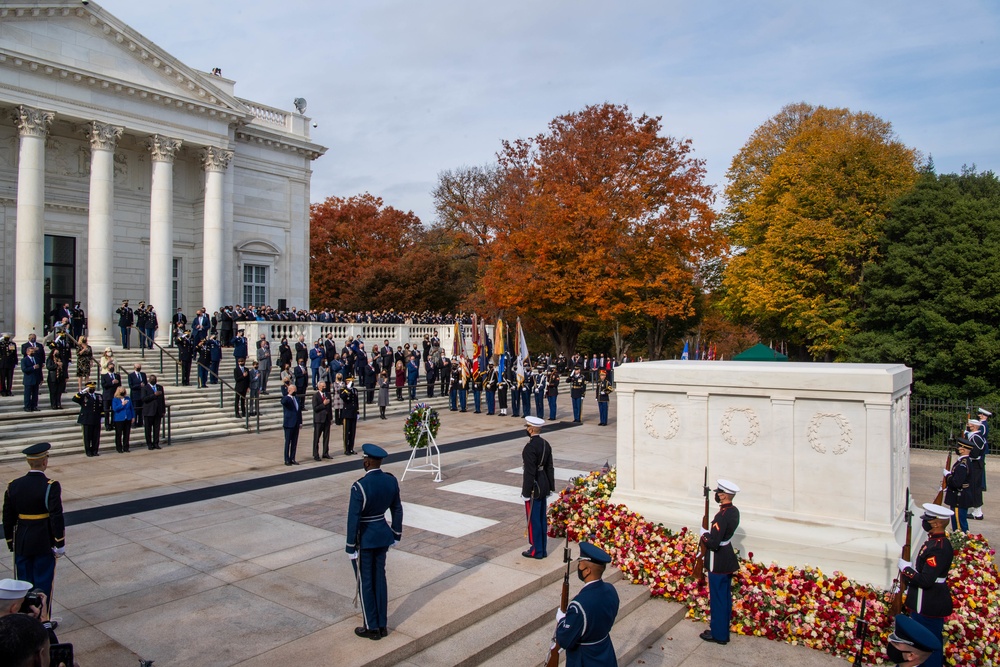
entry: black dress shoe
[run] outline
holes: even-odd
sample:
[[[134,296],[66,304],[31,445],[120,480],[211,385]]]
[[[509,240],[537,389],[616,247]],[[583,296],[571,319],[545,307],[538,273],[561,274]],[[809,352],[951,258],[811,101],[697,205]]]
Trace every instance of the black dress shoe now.
[[[369,630],[363,627],[356,627],[354,631],[356,635],[363,638],[367,638],[373,640],[380,640],[382,636],[378,629]]]
[[[318,456],[313,456],[313,459],[316,461],[321,461],[321,458]]]
[[[388,635],[388,631],[386,627],[380,627],[378,631],[380,636],[382,637],[386,637]]]
[[[284,464],[286,466],[291,466],[292,464],[291,462],[287,461],[285,461]]]
[[[724,645],[728,644],[730,642],[715,639],[712,635],[710,630],[704,630],[699,636],[702,640],[713,643]]]
[[[333,459],[333,457],[327,454],[325,454],[320,458],[325,459]]]
[[[299,465],[299,463],[297,461],[293,460],[289,463],[291,463],[291,465]]]

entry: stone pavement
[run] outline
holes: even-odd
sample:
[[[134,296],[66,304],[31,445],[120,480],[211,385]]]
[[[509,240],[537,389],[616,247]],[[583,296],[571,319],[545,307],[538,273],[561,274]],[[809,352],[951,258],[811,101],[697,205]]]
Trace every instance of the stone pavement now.
[[[212,489],[221,484],[283,475],[281,433],[192,442],[153,452],[134,448],[131,454],[103,453],[97,460],[75,455],[53,458],[48,475],[62,482],[66,512],[127,503],[115,516],[68,527],[68,558],[59,561],[54,598],[60,640],[73,643],[82,667],[134,666],[137,657],[156,660],[157,666],[274,665],[284,661],[333,665],[368,664],[366,654],[385,656],[381,664],[393,664],[392,652],[408,641],[430,643],[463,616],[483,618],[520,588],[549,585],[556,563],[522,560],[517,553],[526,543],[517,469],[524,440],[521,419],[444,412],[438,440],[442,445],[480,436],[510,433],[511,439],[443,455],[444,481],[435,484],[430,474],[407,474],[401,485],[405,509],[404,540],[388,557],[391,635],[380,643],[357,640],[349,632],[360,620],[353,603],[354,577],[343,549],[349,485],[361,475],[360,458],[337,456],[333,462],[311,461],[311,432],[303,432],[295,472],[328,466],[335,474],[146,511],[129,511],[129,505],[151,497]],[[734,665],[831,665],[843,662],[812,650],[739,636],[726,648],[698,641],[703,625],[682,620],[631,664],[656,666],[717,664],[721,658]],[[615,461],[615,426],[597,427],[595,405],[586,405],[584,425],[549,433],[561,479]],[[375,441],[392,453],[409,451],[402,437],[402,417],[369,421],[359,424],[358,443]],[[938,482],[943,454],[914,452],[913,485],[931,495]],[[1000,515],[988,507],[986,519],[974,528],[995,536]],[[23,474],[24,463],[0,464],[7,479]],[[397,477],[402,477],[405,461],[386,465]],[[10,576],[10,559],[3,559],[0,576]]]

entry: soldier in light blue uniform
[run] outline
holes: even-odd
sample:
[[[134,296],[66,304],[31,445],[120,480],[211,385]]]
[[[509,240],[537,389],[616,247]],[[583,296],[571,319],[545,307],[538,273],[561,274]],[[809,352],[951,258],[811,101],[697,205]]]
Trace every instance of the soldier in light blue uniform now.
[[[358,584],[365,626],[355,628],[355,635],[375,640],[387,636],[387,586],[385,567],[387,550],[401,539],[403,515],[398,482],[391,474],[380,471],[381,462],[387,455],[385,450],[373,444],[364,444],[362,448],[365,476],[353,484],[351,488],[347,527],[347,539],[346,550],[352,561]],[[386,509],[391,512],[391,527],[385,520]]]
[[[566,650],[566,667],[617,667],[617,661],[613,644],[609,635],[619,609],[619,597],[613,585],[603,581],[602,576],[611,558],[606,552],[588,543],[581,543],[577,573],[584,586],[569,604],[565,613],[557,609],[556,639],[560,648]]]

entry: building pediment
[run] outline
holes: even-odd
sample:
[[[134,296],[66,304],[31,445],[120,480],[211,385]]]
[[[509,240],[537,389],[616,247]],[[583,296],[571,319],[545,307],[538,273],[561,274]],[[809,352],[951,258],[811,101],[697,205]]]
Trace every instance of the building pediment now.
[[[74,83],[172,106],[185,111],[247,119],[252,117],[245,105],[222,88],[213,84],[210,77],[186,65],[94,3],[81,4],[78,0],[39,0],[34,2],[11,2],[0,7],[0,67],[19,69],[38,75],[47,75],[63,83]]]

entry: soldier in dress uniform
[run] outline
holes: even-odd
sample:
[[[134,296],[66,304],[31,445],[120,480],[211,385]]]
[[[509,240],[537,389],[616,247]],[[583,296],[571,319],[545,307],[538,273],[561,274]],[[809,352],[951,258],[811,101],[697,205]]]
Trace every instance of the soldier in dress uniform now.
[[[81,307],[81,301],[76,301],[72,310],[71,317],[72,332],[74,339],[78,339],[83,335],[86,318],[85,312]]]
[[[731,541],[738,527],[740,518],[739,511],[731,502],[740,489],[734,482],[719,478],[715,491],[715,501],[720,504],[719,510],[711,522],[710,529],[701,529],[701,542],[707,546],[708,552],[707,566],[710,597],[710,628],[699,635],[702,640],[723,645],[728,644],[729,638],[732,607],[732,576],[739,568],[737,559]]]
[[[926,664],[926,660],[936,651],[940,651],[942,645],[940,639],[936,638],[933,633],[906,615],[900,614],[895,617],[894,629],[887,638],[886,654],[890,662],[898,667],[919,667]]]
[[[572,406],[573,410],[573,422],[578,423],[582,423],[582,404],[586,391],[586,381],[579,366],[575,366],[569,379]]]
[[[470,384],[473,396],[474,412],[476,414],[481,414],[482,398],[482,392],[484,387],[485,377],[485,373],[480,370],[473,370]]]
[[[77,423],[82,426],[83,440],[85,452],[88,457],[99,456],[101,418],[103,414],[103,396],[96,393],[96,382],[88,382],[84,392],[78,392],[71,399],[81,407]]]
[[[521,398],[521,404],[524,415],[526,417],[531,415],[531,398],[534,386],[534,380],[529,367],[526,366],[523,381],[520,386]],[[539,418],[543,415],[538,414]]]
[[[351,559],[359,589],[364,625],[354,629],[357,636],[377,640],[387,636],[387,583],[385,573],[386,554],[389,548],[401,541],[403,516],[398,483],[394,476],[381,470],[381,464],[388,452],[373,444],[363,444],[362,450],[365,475],[351,486],[348,515],[346,551]],[[391,525],[384,520],[387,509],[391,516]]]
[[[970,482],[971,496],[968,514],[970,518],[982,520],[983,492],[985,488],[985,457],[988,448],[986,439],[983,432],[983,422],[978,419],[968,419],[965,436],[974,446],[969,455],[969,465],[971,477]]]
[[[603,369],[599,371],[599,379],[596,385],[596,397],[598,405],[600,419],[599,426],[606,426],[608,422],[608,413],[610,393],[614,391],[612,384],[607,378],[607,371]]]
[[[119,316],[118,326],[120,327],[122,345],[123,349],[130,349],[130,336],[131,328],[134,323],[134,315],[133,311],[129,306],[129,301],[126,299],[122,301],[121,307],[115,311]]]
[[[522,452],[523,471],[521,499],[524,503],[528,529],[529,548],[521,554],[527,558],[541,559],[547,557],[547,497],[553,493],[555,485],[553,456],[551,447],[547,441],[540,436],[541,428],[546,423],[541,418],[530,416],[525,418],[525,426],[529,439]]]
[[[486,397],[487,414],[491,416],[495,414],[496,404],[496,394],[499,383],[498,372],[493,362],[490,362],[485,373],[484,386]]]
[[[14,372],[18,365],[17,346],[11,333],[5,332],[0,335],[0,396],[13,396],[12,392]]]
[[[547,383],[547,379],[544,364],[540,364],[536,366],[532,376],[533,392],[535,404],[535,412],[538,417],[543,417]]]
[[[566,667],[617,667],[617,661],[610,633],[619,609],[619,597],[613,585],[602,580],[602,576],[611,558],[607,553],[592,544],[584,542],[580,544],[577,573],[584,586],[568,605],[565,613],[557,609],[557,626],[555,634],[559,647],[566,651]]]
[[[456,357],[454,357],[450,365],[451,373],[449,388],[449,411],[458,411],[458,403],[459,385],[461,381],[461,370]]]
[[[65,554],[65,530],[61,497],[61,487],[57,481],[48,479],[45,474],[51,444],[42,441],[23,450],[30,469],[27,474],[10,482],[5,492],[2,513],[3,527],[8,549],[14,553],[17,579],[32,583],[34,587],[41,589],[50,601],[55,569],[55,559]]]
[[[956,449],[959,457],[954,463],[951,470],[944,470],[946,487],[944,501],[952,510],[951,521],[953,530],[959,529],[968,534],[968,508],[972,506],[973,490],[973,473],[969,456],[974,447],[971,441],[963,437],[958,437]]]
[[[907,585],[905,605],[912,619],[931,632],[937,640],[936,649],[927,660],[920,664],[926,667],[941,667],[943,663],[943,630],[945,618],[951,615],[953,610],[953,601],[946,579],[953,560],[953,547],[945,532],[952,514],[949,508],[927,502],[923,506],[922,526],[929,536],[920,549],[913,564],[900,559],[899,570]]]
[[[356,454],[354,449],[359,402],[358,391],[354,388],[352,379],[348,379],[344,386],[340,390],[340,396],[342,404],[341,413],[341,419],[343,423],[343,435],[344,455],[350,455]]]
[[[178,351],[178,355],[181,365],[181,382],[182,386],[190,386],[190,373],[194,355],[194,351],[195,345],[188,331],[181,329],[177,333],[176,344]]]
[[[985,456],[989,453],[990,449],[989,440],[989,427],[988,420],[993,414],[989,411],[980,407],[978,410],[977,415],[981,425],[979,432],[983,439],[982,466],[981,490],[984,492],[988,490],[987,485],[987,481]],[[984,516],[982,509],[982,501],[979,506],[973,507],[970,511],[970,516],[976,520],[983,520]]]

